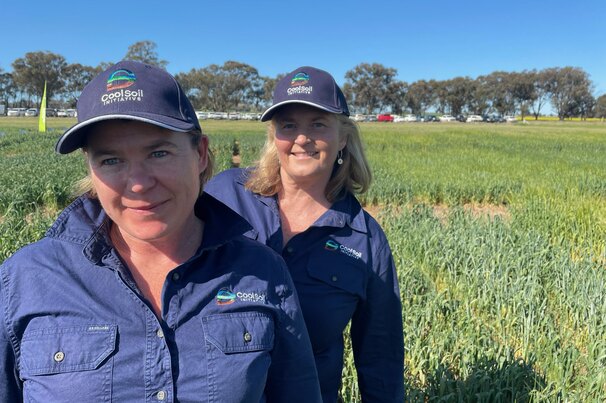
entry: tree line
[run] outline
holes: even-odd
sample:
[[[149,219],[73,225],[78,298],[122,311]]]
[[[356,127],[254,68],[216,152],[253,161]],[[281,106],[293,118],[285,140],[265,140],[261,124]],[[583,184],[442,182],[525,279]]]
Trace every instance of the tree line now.
[[[420,80],[409,83],[397,79],[397,70],[378,63],[362,63],[346,72],[343,88],[352,112],[368,114],[381,113],[410,113],[418,115],[431,111],[438,113],[483,115],[493,113],[539,117],[549,104],[560,119],[575,117],[606,117],[606,94],[595,98],[592,93],[594,86],[587,72],[578,67],[556,67],[518,72],[498,71],[474,78],[458,77],[446,80]],[[73,108],[84,85],[113,62],[103,62],[93,67],[77,63],[68,64],[63,56],[47,51],[27,52],[12,63],[13,72],[0,71],[0,104],[25,107],[39,104],[46,80],[48,104]],[[274,86],[284,74],[273,77],[262,76],[255,67],[236,61],[228,61],[221,65],[214,64],[175,74],[197,110],[256,112],[263,110],[270,103]],[[166,68],[168,62],[159,58],[155,42],[141,41],[129,46],[123,59],[140,61]]]

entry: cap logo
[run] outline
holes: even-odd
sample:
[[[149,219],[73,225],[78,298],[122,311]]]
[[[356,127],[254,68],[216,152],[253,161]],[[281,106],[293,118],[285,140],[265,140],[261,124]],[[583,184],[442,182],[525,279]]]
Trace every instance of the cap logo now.
[[[141,101],[143,97],[143,89],[128,90],[124,88],[132,86],[136,80],[135,74],[129,70],[125,69],[119,69],[112,73],[107,81],[107,92],[101,96],[101,101],[105,106],[116,102],[133,101]]]
[[[290,88],[287,88],[286,92],[290,96],[297,94],[307,94],[307,95],[311,94],[313,90],[313,86],[307,86],[309,79],[309,75],[303,72],[298,72],[291,80]]]
[[[134,73],[128,70],[124,69],[120,69],[112,73],[107,81],[107,91],[112,91],[128,87],[134,84],[136,80],[136,77]]]
[[[291,87],[303,86],[303,85],[307,84],[309,80],[309,76],[305,73],[303,72],[299,72],[301,73],[298,73],[292,78],[291,83]]]

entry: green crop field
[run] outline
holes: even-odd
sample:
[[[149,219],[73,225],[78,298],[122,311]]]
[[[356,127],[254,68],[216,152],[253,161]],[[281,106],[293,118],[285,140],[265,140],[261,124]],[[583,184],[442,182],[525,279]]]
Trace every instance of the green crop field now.
[[[531,122],[502,125],[446,123],[361,124],[361,129],[374,176],[373,188],[359,199],[382,224],[388,236],[398,268],[402,298],[405,335],[407,396],[413,402],[606,402],[606,123],[597,122]],[[71,198],[72,184],[85,173],[81,155],[57,156],[51,150],[62,129],[74,123],[71,119],[49,118],[49,133],[37,134],[35,118],[0,118],[0,262],[23,244],[37,240]],[[218,171],[229,167],[233,139],[240,142],[243,166],[253,163],[264,141],[265,124],[258,122],[201,121],[216,157]],[[345,402],[360,402],[352,356],[347,350],[341,394]]]

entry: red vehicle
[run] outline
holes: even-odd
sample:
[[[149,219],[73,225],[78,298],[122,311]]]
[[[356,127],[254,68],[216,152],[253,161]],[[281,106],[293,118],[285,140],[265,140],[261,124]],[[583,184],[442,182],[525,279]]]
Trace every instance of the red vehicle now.
[[[380,122],[392,122],[394,121],[394,117],[392,115],[388,114],[380,114],[378,115],[377,116],[377,120]]]

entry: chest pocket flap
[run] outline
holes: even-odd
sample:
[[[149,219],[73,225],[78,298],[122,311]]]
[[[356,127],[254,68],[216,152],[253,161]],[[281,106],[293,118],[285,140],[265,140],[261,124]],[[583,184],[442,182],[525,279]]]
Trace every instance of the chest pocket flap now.
[[[91,325],[83,326],[39,329],[26,332],[21,343],[20,371],[24,375],[46,375],[78,371],[96,370],[116,349],[116,343],[117,325]]]
[[[226,354],[258,351],[269,350],[273,349],[274,341],[274,322],[270,315],[260,312],[234,312],[230,313],[212,315],[202,318],[203,326],[206,340],[213,345]]]
[[[326,284],[356,295],[363,299],[367,296],[365,290],[367,281],[366,274],[366,268],[363,262],[357,260],[353,257],[349,256],[338,250],[319,250],[310,255],[308,263],[307,272],[309,276]]]

